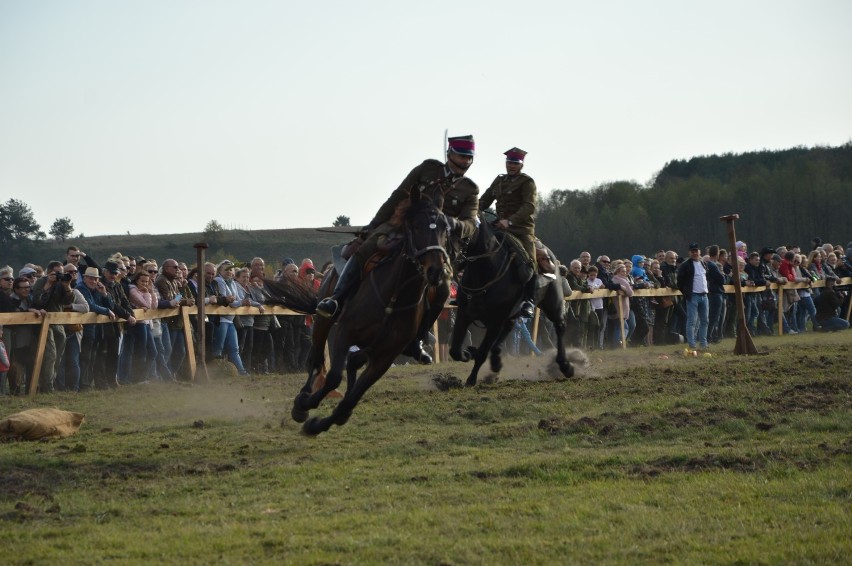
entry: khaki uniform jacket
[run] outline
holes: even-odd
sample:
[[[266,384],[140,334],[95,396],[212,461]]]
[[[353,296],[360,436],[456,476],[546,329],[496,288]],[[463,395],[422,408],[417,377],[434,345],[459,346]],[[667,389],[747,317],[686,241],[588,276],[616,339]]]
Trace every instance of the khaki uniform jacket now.
[[[534,180],[523,172],[515,176],[499,175],[481,197],[479,203],[479,208],[485,210],[496,200],[496,211],[499,218],[509,220],[511,224],[508,231],[514,234],[535,234],[535,224],[536,198],[537,192]]]
[[[392,219],[400,203],[408,199],[411,188],[419,186],[432,198],[436,191],[444,190],[444,197],[443,212],[447,215],[459,220],[462,224],[459,236],[465,238],[472,236],[476,228],[476,219],[478,211],[479,187],[470,179],[463,176],[456,179],[448,190],[441,185],[436,184],[426,188],[429,183],[439,180],[451,174],[442,162],[432,159],[427,159],[412,170],[382,206],[368,226],[371,231]]]

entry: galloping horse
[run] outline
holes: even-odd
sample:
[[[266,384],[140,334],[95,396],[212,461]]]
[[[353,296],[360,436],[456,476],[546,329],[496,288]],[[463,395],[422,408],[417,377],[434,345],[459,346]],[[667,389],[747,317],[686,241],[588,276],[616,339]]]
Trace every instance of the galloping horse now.
[[[441,210],[443,202],[439,196],[437,202],[415,188],[409,193],[410,207],[406,212],[402,232],[404,236],[398,249],[366,275],[356,293],[348,299],[336,321],[315,316],[307,382],[295,398],[291,416],[297,422],[304,422],[303,432],[312,436],[326,431],[333,425],[344,425],[362,396],[387,370],[396,358],[415,337],[425,311],[429,288],[446,284],[449,260],[446,249],[448,230],[447,220]],[[267,291],[271,298],[301,312],[314,313],[318,297],[293,292],[293,283],[266,282]],[[323,398],[340,384],[345,366],[347,373],[347,391],[331,414],[327,418],[308,417],[308,412],[318,407]],[[323,385],[313,392],[315,380],[323,375],[325,343],[329,344],[330,366]],[[333,277],[326,277],[318,293],[328,295],[333,287]],[[357,370],[364,365],[368,365],[358,377]]]
[[[469,361],[473,351],[474,365],[465,386],[476,386],[478,371],[490,353],[491,370],[497,374],[502,368],[500,345],[513,327],[514,321],[518,316],[524,285],[533,270],[523,258],[525,254],[520,246],[514,246],[506,233],[493,231],[489,223],[480,215],[482,222],[464,254],[464,271],[459,286],[457,303],[458,310],[449,353],[455,361]],[[564,297],[561,278],[558,268],[555,279],[533,274],[538,280],[536,295],[536,305],[554,325],[556,334],[556,362],[564,377],[573,377],[574,369],[566,357],[564,342],[565,325],[564,318]],[[461,348],[467,329],[475,321],[479,321],[486,327],[486,332],[479,346],[468,351]]]

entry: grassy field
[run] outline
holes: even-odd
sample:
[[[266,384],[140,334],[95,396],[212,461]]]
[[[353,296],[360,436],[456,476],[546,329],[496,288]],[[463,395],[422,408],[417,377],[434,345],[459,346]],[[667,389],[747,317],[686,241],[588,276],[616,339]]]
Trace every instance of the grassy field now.
[[[0,564],[466,564],[723,563],[728,564],[847,563],[852,549],[852,351],[849,332],[757,339],[766,356],[734,357],[732,340],[724,341],[710,357],[684,358],[674,346],[596,353],[574,380],[549,379],[548,361],[532,358],[510,359],[499,382],[470,389],[437,390],[433,378],[466,377],[468,364],[394,368],[367,395],[346,426],[314,438],[303,437],[288,413],[303,377],[292,375],[244,379],[217,373],[210,384],[180,385],[148,384],[83,395],[62,394],[0,400],[3,415],[36,406],[54,406],[88,415],[79,434],[61,441],[0,444]],[[318,412],[326,415],[334,401],[329,401]]]

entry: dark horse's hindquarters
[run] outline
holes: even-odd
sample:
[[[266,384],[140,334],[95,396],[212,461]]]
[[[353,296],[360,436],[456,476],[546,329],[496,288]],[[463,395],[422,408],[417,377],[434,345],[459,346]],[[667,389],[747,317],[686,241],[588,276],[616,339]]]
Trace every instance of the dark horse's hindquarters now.
[[[476,384],[478,372],[490,352],[492,372],[499,373],[502,367],[500,346],[512,328],[531,268],[527,266],[518,250],[513,249],[505,239],[505,234],[495,234],[488,223],[483,220],[465,255],[464,272],[459,286],[457,319],[453,332],[450,350],[451,357],[458,361],[468,361],[471,355],[460,348],[468,328],[475,320],[480,322],[486,327],[486,333],[474,354],[474,365],[466,383],[468,387]],[[533,275],[540,278],[536,296],[536,305],[554,325],[557,342],[556,361],[564,377],[573,377],[574,371],[565,354],[564,343],[564,297],[559,274],[555,280]]]

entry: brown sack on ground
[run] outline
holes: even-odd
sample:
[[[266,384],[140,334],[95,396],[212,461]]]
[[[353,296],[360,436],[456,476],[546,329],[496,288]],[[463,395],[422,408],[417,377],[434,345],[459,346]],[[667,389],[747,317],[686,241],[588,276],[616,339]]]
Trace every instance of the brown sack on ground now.
[[[83,414],[66,411],[54,408],[38,408],[24,411],[11,415],[0,421],[0,434],[4,438],[15,438],[19,437],[25,440],[37,440],[45,438],[64,438],[75,434],[79,429],[84,419]]]

